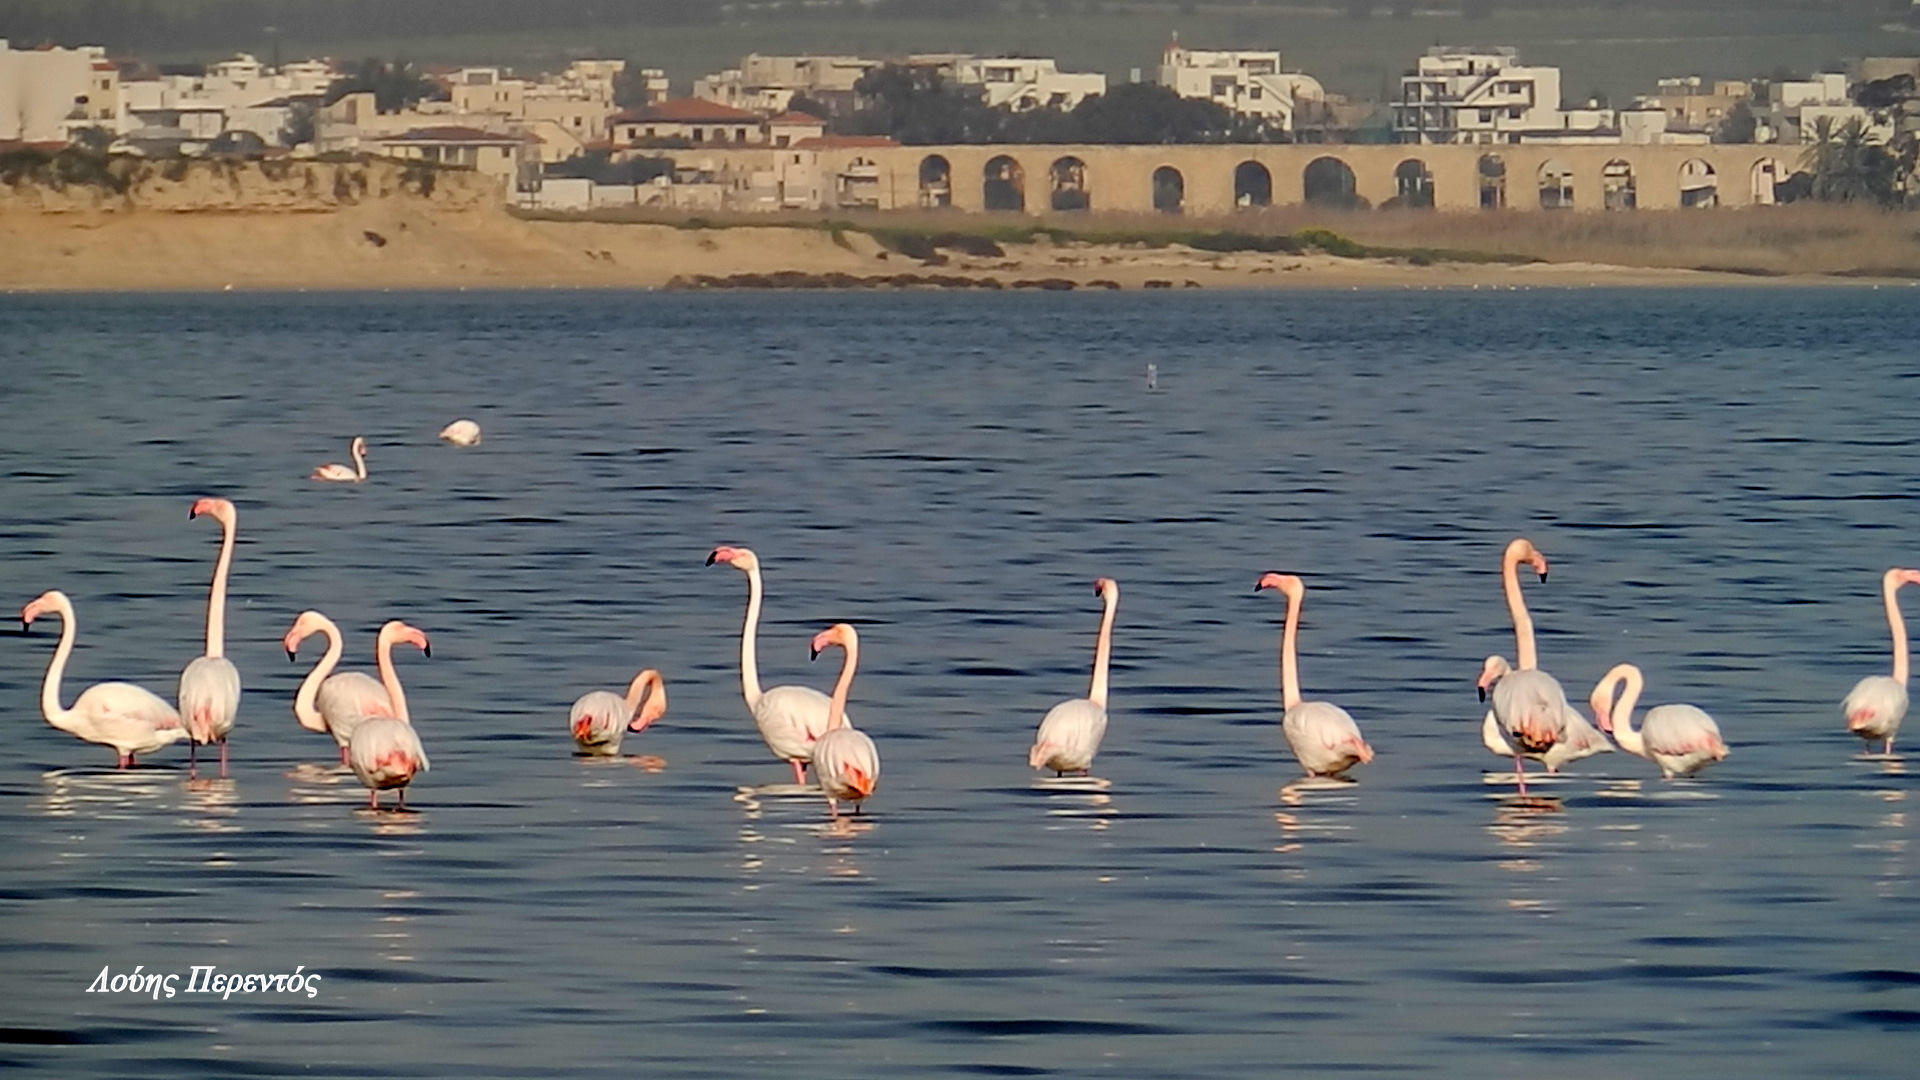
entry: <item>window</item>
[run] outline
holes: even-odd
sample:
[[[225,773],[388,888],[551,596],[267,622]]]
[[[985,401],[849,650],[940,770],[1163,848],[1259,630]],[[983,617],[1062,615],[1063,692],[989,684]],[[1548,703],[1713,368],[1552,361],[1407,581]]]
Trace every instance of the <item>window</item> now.
[[[1479,119],[1481,123],[1492,123],[1494,118],[1494,111],[1491,109],[1481,109],[1479,112]]]
[[[747,133],[745,128],[737,128],[735,132],[735,141],[743,143],[747,141]]]
[[[1255,85],[1248,88],[1248,97],[1253,100],[1260,100],[1262,97],[1262,87]]]
[[[1512,107],[1507,110],[1508,119],[1516,120],[1521,119],[1524,111],[1521,107]]]

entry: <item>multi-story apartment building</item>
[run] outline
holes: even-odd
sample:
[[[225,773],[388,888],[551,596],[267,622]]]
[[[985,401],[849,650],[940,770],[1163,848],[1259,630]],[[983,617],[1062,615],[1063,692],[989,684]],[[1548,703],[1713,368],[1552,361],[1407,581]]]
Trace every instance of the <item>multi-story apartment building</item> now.
[[[1207,99],[1235,112],[1262,119],[1273,129],[1292,131],[1322,122],[1326,108],[1326,95],[1321,83],[1306,74],[1282,70],[1280,52],[1264,50],[1201,50],[1182,47],[1176,38],[1164,51],[1157,82],[1183,97]]]
[[[740,67],[703,76],[693,82],[693,98],[768,116],[786,110],[796,95],[803,95],[835,112],[852,110],[855,85],[862,76],[883,65],[883,61],[852,56],[785,56],[750,54],[742,59]]]
[[[1685,131],[1713,134],[1742,101],[1752,105],[1750,83],[1737,80],[1717,80],[1710,83],[1697,76],[1657,79],[1655,93],[1638,97],[1635,101],[1636,108],[1658,109],[1667,115],[1667,130],[1676,132]]]
[[[1557,67],[1520,65],[1514,48],[1467,48],[1438,46],[1417,60],[1416,67],[1403,75],[1394,109],[1394,127],[1397,141],[1408,143],[1473,144],[1519,143],[1525,132],[1560,129],[1561,79]]]
[[[107,60],[102,46],[82,46],[77,48],[47,47],[22,50],[11,48],[7,40],[0,37],[0,141],[63,143],[75,127],[106,126],[117,132],[118,96],[118,72]]]
[[[908,65],[934,70],[949,84],[980,88],[987,106],[1022,111],[1039,108],[1071,110],[1087,98],[1105,93],[1107,81],[1103,73],[1060,72],[1055,59],[1034,57],[985,57],[968,54],[918,54],[908,57]]]

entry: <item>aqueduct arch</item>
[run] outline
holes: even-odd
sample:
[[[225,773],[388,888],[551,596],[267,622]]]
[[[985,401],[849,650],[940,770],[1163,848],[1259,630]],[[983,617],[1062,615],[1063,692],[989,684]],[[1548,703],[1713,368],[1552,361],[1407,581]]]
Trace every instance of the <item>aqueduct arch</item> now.
[[[1270,206],[1273,201],[1272,173],[1262,164],[1250,160],[1239,163],[1234,169],[1234,206],[1240,209],[1249,209]]]
[[[918,171],[918,183],[919,205],[924,208],[938,208],[952,206],[951,166],[947,157],[937,154],[931,154],[922,159]]]
[[[1180,170],[1171,166],[1162,166],[1156,169],[1152,175],[1153,193],[1153,210],[1164,213],[1177,214],[1182,212],[1185,199],[1185,180]]]
[[[1307,164],[1302,174],[1305,201],[1310,204],[1347,207],[1363,205],[1357,191],[1357,180],[1352,168],[1342,159],[1330,155],[1317,158]]]
[[[983,171],[983,205],[986,210],[1025,211],[1025,173],[1018,161],[1010,156],[1002,154],[994,157],[987,162]]]
[[[1409,158],[1395,167],[1395,195],[1391,205],[1402,207],[1423,209],[1432,208],[1435,204],[1434,178],[1431,169],[1420,158]]]
[[[1091,193],[1088,186],[1086,164],[1081,158],[1073,156],[1063,156],[1054,161],[1049,169],[1050,208],[1056,211],[1085,211],[1091,209]]]

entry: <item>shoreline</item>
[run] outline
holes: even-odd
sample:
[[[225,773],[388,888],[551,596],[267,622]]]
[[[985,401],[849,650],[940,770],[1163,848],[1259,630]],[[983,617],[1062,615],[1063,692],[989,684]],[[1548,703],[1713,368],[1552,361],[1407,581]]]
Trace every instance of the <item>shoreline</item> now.
[[[1850,272],[1792,273],[1749,267],[1634,266],[1580,259],[1512,258],[1467,251],[1460,262],[1441,254],[1351,257],[1319,251],[1200,250],[1182,243],[1102,242],[1042,228],[1026,241],[922,243],[911,256],[884,242],[893,226],[869,223],[748,223],[559,221],[521,218],[497,207],[447,209],[402,199],[378,199],[327,209],[94,209],[54,212],[0,208],[0,248],[35,255],[0,266],[0,293],[465,291],[788,289],[806,291],[1123,291],[1359,289],[1485,289],[1639,287],[1917,287],[1920,278]],[[946,217],[945,225],[964,234],[973,223]]]

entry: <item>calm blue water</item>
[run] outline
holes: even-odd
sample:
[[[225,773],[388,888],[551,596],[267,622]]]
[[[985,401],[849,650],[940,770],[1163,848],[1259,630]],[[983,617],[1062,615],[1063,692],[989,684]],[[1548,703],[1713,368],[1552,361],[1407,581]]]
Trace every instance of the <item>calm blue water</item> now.
[[[231,781],[187,783],[179,745],[136,772],[40,721],[36,693],[54,633],[0,640],[0,1062],[91,1075],[1270,1077],[1278,1072],[1528,1076],[1907,1076],[1920,1009],[1912,775],[1899,761],[1863,760],[1835,705],[1855,679],[1888,666],[1879,573],[1920,561],[1913,290],[1764,290],[983,296],[430,295],[0,298],[0,557],[10,606],[57,586],[77,603],[81,639],[64,690],[127,678],[169,695],[199,636],[218,528],[186,519],[193,498],[223,493],[241,507],[228,645],[246,683]],[[1512,646],[1496,575],[1501,545],[1521,533],[1554,561],[1549,583],[1527,585],[1546,665],[1580,698],[1611,663],[1639,662],[1653,702],[1691,700],[1718,716],[1734,754],[1700,781],[1671,783],[1624,753],[1591,759],[1551,786],[1558,811],[1516,808],[1478,737],[1478,661]],[[740,702],[736,663],[744,578],[701,561],[721,541],[756,547],[768,571],[760,663],[768,682],[832,683],[839,656],[807,664],[807,638],[836,619],[858,624],[865,649],[852,705],[886,761],[869,820],[833,831],[820,802],[740,792],[783,779]],[[303,607],[338,619],[359,667],[379,622],[401,616],[432,635],[434,655],[399,660],[433,770],[413,786],[414,815],[370,814],[327,739],[299,731],[288,708],[300,675],[277,641]],[[1250,588],[1270,568],[1308,581],[1301,669],[1310,694],[1345,704],[1379,752],[1350,787],[1300,787],[1277,726],[1277,597]],[[1123,584],[1102,786],[1037,787],[1024,754],[1044,709],[1086,691],[1101,574]],[[567,704],[650,665],[667,673],[671,713],[626,747],[665,764],[572,759]],[[102,969],[324,974],[318,997],[86,994]],[[360,433],[371,442],[369,483],[339,488],[303,479]],[[463,452],[432,438],[457,415],[479,419],[487,441]]]

